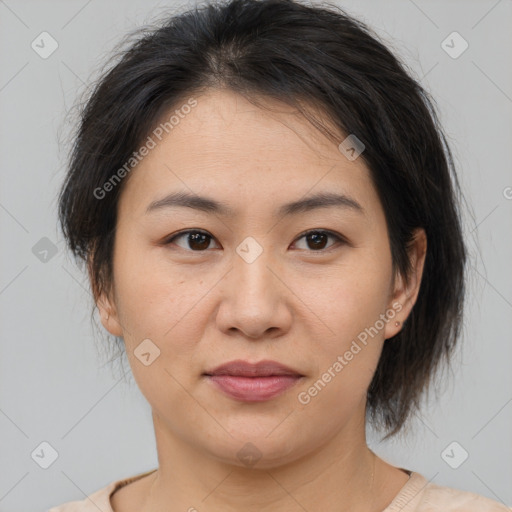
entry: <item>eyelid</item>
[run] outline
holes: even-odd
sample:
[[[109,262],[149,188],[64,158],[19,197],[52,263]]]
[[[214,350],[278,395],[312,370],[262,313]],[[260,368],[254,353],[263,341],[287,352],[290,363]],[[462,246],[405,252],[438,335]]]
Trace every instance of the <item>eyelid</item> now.
[[[351,245],[349,241],[342,235],[336,232],[327,229],[319,228],[313,228],[305,231],[298,235],[294,241],[294,245],[299,240],[312,233],[318,233],[325,234],[333,238],[338,242],[325,249],[316,250],[305,250],[306,252],[313,253],[323,254],[340,245]],[[207,236],[216,241],[215,237],[208,232],[198,228],[194,229],[190,229],[183,230],[173,234],[165,238],[162,243],[163,246],[169,245],[176,239],[190,233],[199,233]],[[199,251],[195,251],[187,249],[183,249],[187,252],[202,253],[207,252],[207,250]]]
[[[327,229],[319,228],[314,229],[309,229],[298,235],[294,242],[294,244],[299,240],[312,233],[318,233],[325,234],[332,238],[336,240],[337,244],[335,243],[325,249],[316,250],[306,250],[306,252],[314,254],[322,254],[326,253],[332,249],[336,248],[337,245],[349,245],[348,240],[342,235],[336,232]]]
[[[195,229],[189,229],[183,230],[168,236],[163,239],[162,244],[163,246],[170,245],[176,239],[185,235],[192,233],[197,233],[205,235],[209,237],[213,240],[216,238],[208,232],[199,228]],[[195,251],[184,249],[190,252],[194,252],[198,253],[205,252],[207,251]]]

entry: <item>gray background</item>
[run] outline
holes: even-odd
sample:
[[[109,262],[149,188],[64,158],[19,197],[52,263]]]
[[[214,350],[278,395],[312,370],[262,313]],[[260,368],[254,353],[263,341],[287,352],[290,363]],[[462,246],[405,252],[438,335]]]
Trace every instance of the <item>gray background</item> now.
[[[177,9],[183,4],[137,0],[123,1],[0,1],[0,148],[1,176],[0,199],[1,266],[0,285],[1,366],[0,425],[0,512],[39,511],[69,500],[81,499],[111,482],[158,466],[149,407],[133,382],[127,385],[96,348],[103,342],[90,323],[90,298],[86,277],[67,254],[56,223],[56,194],[63,177],[71,124],[64,117],[121,37],[128,31],[162,15],[165,8]],[[512,63],[512,3],[508,1],[354,1],[339,4],[368,23],[391,44],[435,98],[459,167],[463,189],[472,208],[463,215],[471,253],[468,308],[461,348],[456,356],[453,375],[446,375],[438,398],[432,396],[421,417],[415,417],[409,435],[384,444],[369,431],[369,445],[392,464],[417,471],[438,484],[469,490],[512,505],[512,339],[512,271],[512,182],[511,163]],[[455,60],[446,53],[440,43],[455,30],[470,44],[467,50]],[[43,30],[49,32],[59,45],[53,54],[44,60],[30,46]],[[45,458],[30,455],[46,440],[59,456],[46,470],[39,466]],[[470,455],[457,469],[449,467],[462,458],[463,449]],[[44,247],[58,251],[42,257]]]

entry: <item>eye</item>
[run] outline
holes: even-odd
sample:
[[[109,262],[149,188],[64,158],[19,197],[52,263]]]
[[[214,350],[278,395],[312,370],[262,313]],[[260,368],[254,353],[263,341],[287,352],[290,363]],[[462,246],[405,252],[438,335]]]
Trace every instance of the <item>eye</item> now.
[[[189,247],[185,247],[175,244],[185,249],[192,249],[192,252],[201,252],[208,248],[209,244],[213,237],[207,233],[199,230],[187,230],[177,234],[168,239],[164,243],[166,246],[186,236],[185,242]]]
[[[317,252],[325,250],[326,241],[330,238],[332,238],[341,243],[346,243],[345,239],[339,235],[329,231],[323,230],[310,230],[299,237],[297,240],[304,238],[306,239],[306,243],[313,249],[313,252]]]
[[[168,245],[174,243],[180,247],[195,252],[203,252],[208,249],[213,236],[201,230],[187,230],[172,236],[165,241],[163,245]],[[300,236],[297,240],[305,238],[309,248],[314,252],[319,252],[325,249],[326,242],[330,237],[340,243],[347,243],[345,239],[341,236],[332,232],[324,230],[310,230]],[[188,247],[175,243],[181,239],[185,239],[185,243]]]

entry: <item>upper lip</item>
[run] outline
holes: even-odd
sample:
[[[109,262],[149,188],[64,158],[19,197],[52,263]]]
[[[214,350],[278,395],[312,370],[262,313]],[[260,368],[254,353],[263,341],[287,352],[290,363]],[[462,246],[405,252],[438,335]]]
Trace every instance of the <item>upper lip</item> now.
[[[298,376],[302,376],[300,373],[278,362],[270,360],[265,360],[254,363],[242,360],[235,360],[223,364],[209,371],[205,372],[205,375],[228,375],[235,376],[258,377],[286,375]]]

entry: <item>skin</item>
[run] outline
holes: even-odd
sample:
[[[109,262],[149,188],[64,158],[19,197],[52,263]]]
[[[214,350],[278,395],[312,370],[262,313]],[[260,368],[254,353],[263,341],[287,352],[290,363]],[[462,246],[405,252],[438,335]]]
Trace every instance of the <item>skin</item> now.
[[[120,197],[114,253],[114,278],[110,292],[96,297],[103,325],[113,335],[123,337],[134,378],[152,409],[159,464],[158,471],[118,490],[110,500],[115,511],[220,511],[382,511],[405,484],[409,475],[370,452],[365,437],[366,394],[386,339],[396,334],[416,301],[426,253],[426,233],[418,229],[410,255],[413,271],[408,281],[394,275],[384,212],[362,157],[351,161],[290,107],[268,100],[274,111],[262,110],[230,91],[214,90],[196,98],[198,103],[134,169]],[[304,374],[302,380],[282,394],[265,402],[249,403],[234,400],[216,389],[203,375],[206,370],[233,359],[278,361]],[[396,303],[402,308],[307,405],[298,401],[298,394],[309,389],[350,347],[353,340]],[[321,191],[344,193],[362,205],[364,213],[341,207],[322,208],[285,217],[274,216],[278,206]],[[146,215],[147,205],[173,191],[187,191],[227,203],[237,214],[231,217],[183,207],[163,208]],[[147,367],[133,354],[138,345],[148,337],[160,349],[160,355]],[[247,236],[254,237],[263,252],[249,264],[235,250]],[[210,236],[200,246],[189,243],[187,234],[165,246],[169,236],[185,229],[206,231]],[[248,441],[256,446],[262,457],[250,468],[236,456]],[[329,230],[347,239],[345,244],[334,237],[322,238],[320,250],[302,234],[309,230]]]

